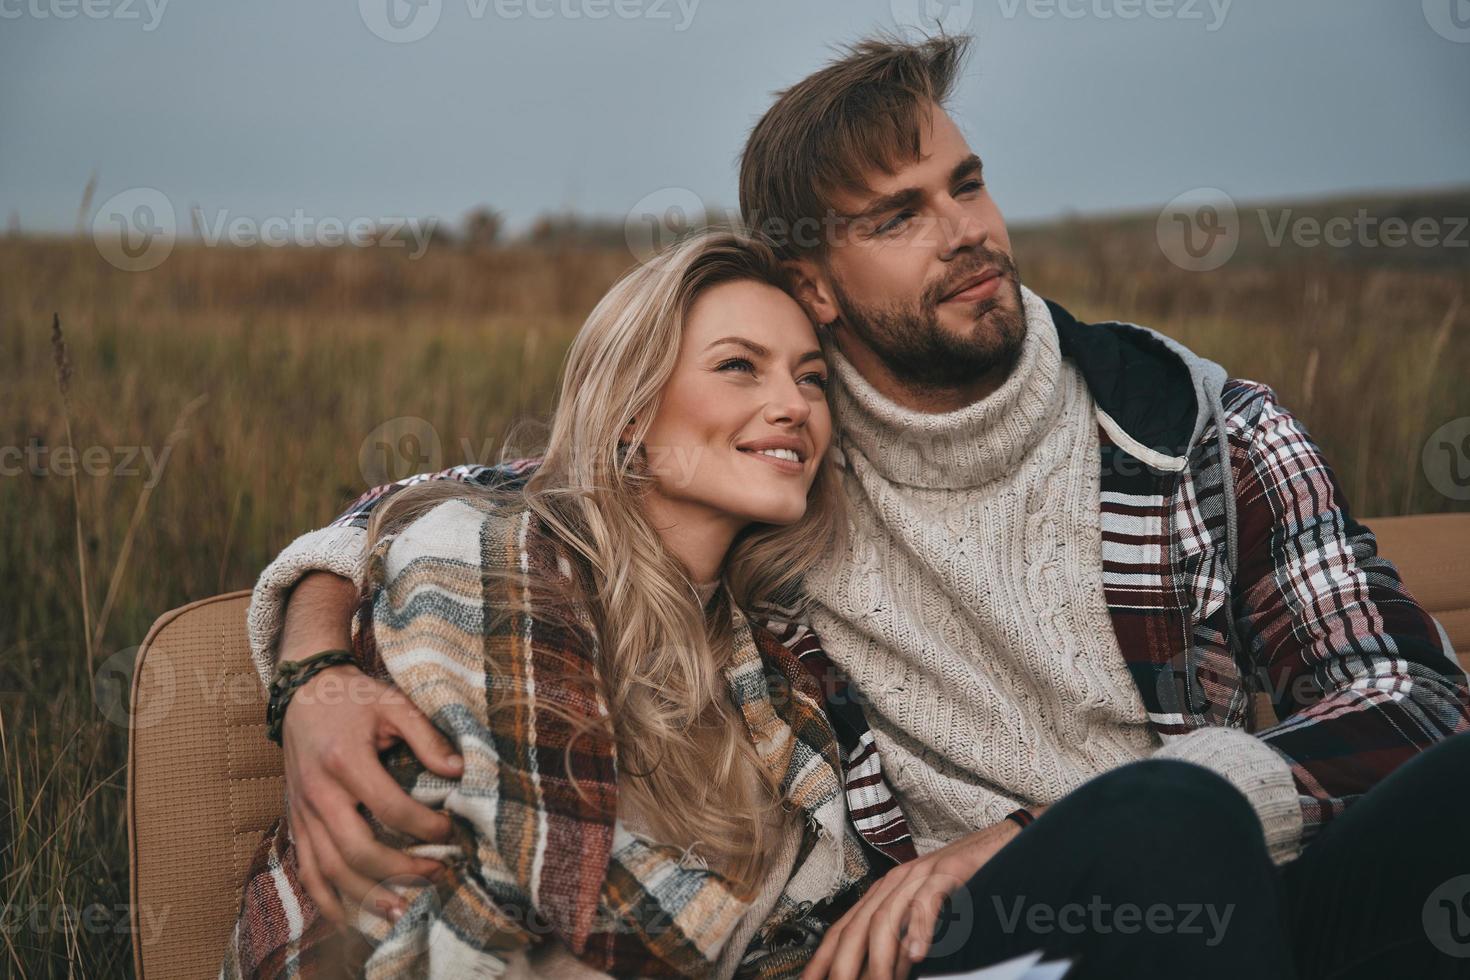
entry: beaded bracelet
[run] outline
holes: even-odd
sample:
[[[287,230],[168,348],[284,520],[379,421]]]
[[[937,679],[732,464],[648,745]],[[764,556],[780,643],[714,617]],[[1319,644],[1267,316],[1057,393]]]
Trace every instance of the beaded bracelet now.
[[[298,661],[284,661],[277,665],[276,674],[270,685],[268,702],[266,711],[267,737],[279,745],[283,743],[282,734],[285,711],[296,691],[319,672],[330,667],[357,663],[354,654],[347,649],[331,649],[319,652]]]
[[[1018,827],[1023,829],[1033,822],[1037,818],[1026,808],[1022,807],[1017,809],[1006,815],[1005,819],[1010,820],[1018,825]]]

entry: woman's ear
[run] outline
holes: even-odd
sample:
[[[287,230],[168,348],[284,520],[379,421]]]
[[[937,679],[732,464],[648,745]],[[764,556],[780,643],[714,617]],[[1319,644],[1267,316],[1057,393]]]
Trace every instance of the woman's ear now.
[[[830,324],[840,316],[840,310],[833,294],[828,276],[814,259],[804,257],[782,261],[786,270],[793,295],[815,325],[820,326]]]

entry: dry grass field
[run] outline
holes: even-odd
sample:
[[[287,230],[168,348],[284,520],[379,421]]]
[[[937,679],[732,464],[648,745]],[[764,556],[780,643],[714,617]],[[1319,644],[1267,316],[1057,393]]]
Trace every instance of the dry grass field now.
[[[124,815],[125,683],[130,656],[156,615],[187,601],[251,585],[257,572],[294,534],[324,522],[382,471],[370,435],[389,419],[422,418],[440,445],[392,443],[425,465],[495,457],[511,421],[549,409],[561,353],[585,313],[631,259],[616,248],[516,246],[472,250],[438,243],[417,261],[393,249],[233,249],[180,245],[157,270],[129,274],[110,266],[89,242],[13,237],[0,240],[0,554],[0,915],[0,972],[21,976],[114,976],[131,971]],[[1324,446],[1358,515],[1470,509],[1434,486],[1420,461],[1427,438],[1443,424],[1470,416],[1470,251],[1456,246],[1390,248],[1273,246],[1251,211],[1238,255],[1216,272],[1185,272],[1164,259],[1154,238],[1154,215],[1071,221],[1014,230],[1017,258],[1025,282],[1084,318],[1121,318],[1158,327],[1243,376],[1272,384]],[[1470,192],[1302,205],[1295,214],[1469,215]]]

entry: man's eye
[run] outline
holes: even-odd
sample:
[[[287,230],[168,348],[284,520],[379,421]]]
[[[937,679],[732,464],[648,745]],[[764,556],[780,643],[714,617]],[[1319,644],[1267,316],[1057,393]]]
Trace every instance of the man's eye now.
[[[961,194],[974,193],[984,187],[984,180],[976,179],[963,183],[956,191],[956,196]]]
[[[892,218],[878,227],[878,233],[883,234],[898,229],[912,217],[912,212],[905,211],[897,214]]]
[[[745,358],[734,358],[721,362],[716,369],[718,371],[737,370],[754,373],[754,366],[752,362]]]

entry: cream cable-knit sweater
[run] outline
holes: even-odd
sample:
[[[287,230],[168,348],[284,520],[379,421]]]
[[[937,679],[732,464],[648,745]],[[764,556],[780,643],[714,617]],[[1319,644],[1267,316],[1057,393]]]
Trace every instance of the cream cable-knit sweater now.
[[[1195,762],[1219,773],[1245,793],[1261,820],[1272,856],[1279,863],[1298,854],[1302,814],[1288,765],[1267,745],[1241,729],[1205,728],[1161,742],[1146,725],[1143,705],[1117,645],[1102,591],[1099,519],[1099,448],[1093,402],[1079,374],[1060,356],[1055,328],[1043,300],[1023,288],[1028,333],[1017,368],[992,396],[956,412],[934,415],[909,411],[883,398],[835,351],[833,394],[851,523],[849,538],[809,580],[816,626],[830,655],[856,679],[870,703],[866,714],[922,853],[999,820],[1016,805],[1052,803],[1093,776],[1127,762],[1152,756]],[[324,528],[299,537],[261,573],[248,614],[252,652],[263,683],[268,683],[287,596],[300,577],[316,569],[354,578],[366,535],[355,528]]]
[[[952,413],[928,414],[905,409],[881,396],[835,350],[833,395],[850,520],[848,539],[806,582],[815,604],[813,623],[833,659],[851,674],[870,703],[868,719],[922,854],[1001,818],[1017,805],[1053,803],[1099,773],[1154,755],[1193,761],[1218,771],[1252,799],[1277,860],[1293,855],[1300,833],[1300,808],[1288,766],[1265,744],[1240,730],[1206,729],[1163,742],[1147,725],[1146,711],[1117,644],[1103,592],[1099,516],[1100,451],[1094,403],[1082,377],[1062,356],[1046,303],[1026,289],[1027,337],[1013,374],[988,398]]]

